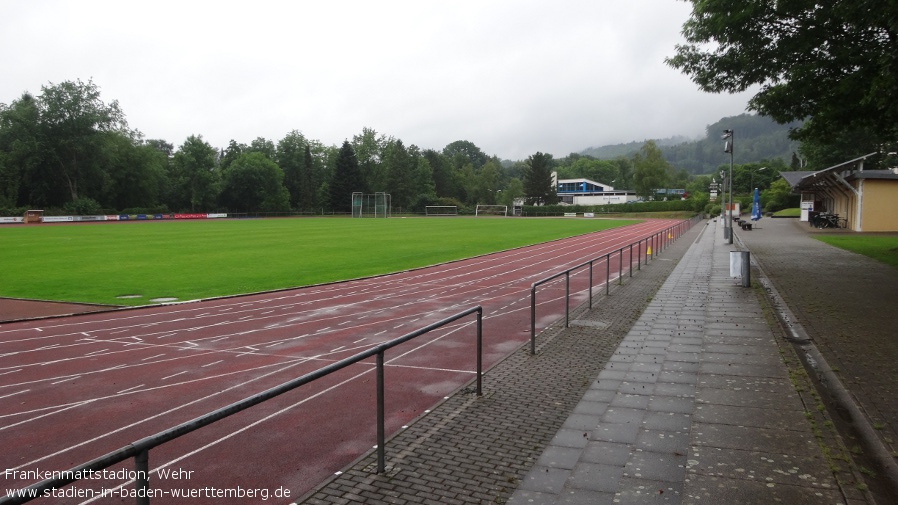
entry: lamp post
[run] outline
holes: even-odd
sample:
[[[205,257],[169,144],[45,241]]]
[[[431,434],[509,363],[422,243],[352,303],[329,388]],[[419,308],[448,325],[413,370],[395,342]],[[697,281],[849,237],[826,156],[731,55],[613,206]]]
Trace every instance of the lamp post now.
[[[718,194],[720,198],[721,204],[721,214],[724,224],[724,230],[727,227],[725,218],[726,214],[726,173],[723,169],[720,172],[720,185]],[[726,231],[724,233],[724,239],[727,235]]]
[[[753,183],[753,177],[755,172],[760,172],[765,170],[769,167],[762,167],[756,170],[752,170],[751,175],[751,181],[749,191],[750,194],[752,192],[754,188]]]
[[[733,190],[732,186],[733,180],[733,148],[734,132],[730,129],[725,129],[723,133],[722,139],[726,140],[724,152],[730,154],[729,191],[729,199],[730,215],[728,219],[730,232],[727,238],[729,244],[733,244],[732,212],[733,208]]]

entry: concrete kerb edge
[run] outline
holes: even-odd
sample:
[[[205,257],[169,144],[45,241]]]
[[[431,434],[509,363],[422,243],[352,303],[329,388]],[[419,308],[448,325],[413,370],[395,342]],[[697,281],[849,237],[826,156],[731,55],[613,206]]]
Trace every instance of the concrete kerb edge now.
[[[816,372],[818,380],[826,389],[837,406],[846,412],[864,447],[879,465],[894,491],[898,492],[898,465],[850,393],[829,365],[801,324],[797,322],[795,317],[766,274],[761,263],[756,256],[751,256],[751,262],[758,272],[758,281],[762,286],[782,326],[787,333],[787,339],[792,343],[805,366]],[[743,249],[749,250],[741,240],[737,240]]]

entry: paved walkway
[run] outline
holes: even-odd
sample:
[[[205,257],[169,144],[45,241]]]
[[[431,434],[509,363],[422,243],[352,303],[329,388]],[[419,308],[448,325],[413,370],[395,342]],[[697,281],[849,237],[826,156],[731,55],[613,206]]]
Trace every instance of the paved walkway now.
[[[800,362],[759,289],[741,287],[740,280],[729,277],[729,252],[735,247],[724,243],[720,222],[700,223],[607,296],[599,296],[593,310],[576,312],[570,328],[552,327],[540,335],[537,357],[528,355],[526,346],[490,370],[484,378],[485,397],[477,398],[468,391],[457,393],[387,442],[387,475],[373,474],[374,457],[371,453],[303,498],[306,503],[693,503],[872,503]]]

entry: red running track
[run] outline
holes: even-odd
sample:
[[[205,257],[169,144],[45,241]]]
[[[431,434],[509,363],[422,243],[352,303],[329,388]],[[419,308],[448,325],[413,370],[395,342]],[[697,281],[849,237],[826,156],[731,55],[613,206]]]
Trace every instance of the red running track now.
[[[488,368],[529,341],[530,329],[530,287],[533,282],[614,251],[683,222],[670,220],[648,220],[643,223],[397,274],[286,291],[142,309],[0,325],[0,469],[4,469],[3,489],[23,487],[45,477],[34,472],[65,470],[131,443],[477,305],[483,306],[483,365]],[[245,495],[225,502],[258,501],[267,491],[273,503],[290,503],[367,451],[377,442],[374,361],[357,364],[150,451],[151,488],[165,497],[155,502],[173,503],[172,493],[185,491],[207,497],[190,503],[223,503],[210,488]],[[386,354],[386,433],[396,431],[475,377],[474,320],[472,316],[398,346]],[[537,331],[564,315],[564,278],[538,288]],[[103,489],[133,489],[126,474],[73,483],[65,489],[88,496]],[[586,300],[587,270],[571,276],[572,307]],[[45,499],[41,503],[106,503],[121,498]],[[594,286],[604,285],[604,263],[594,271]],[[618,275],[620,254],[610,262],[612,280]],[[628,248],[623,255],[625,276],[630,263]],[[109,469],[133,469],[133,461]],[[180,479],[158,473],[179,470]]]

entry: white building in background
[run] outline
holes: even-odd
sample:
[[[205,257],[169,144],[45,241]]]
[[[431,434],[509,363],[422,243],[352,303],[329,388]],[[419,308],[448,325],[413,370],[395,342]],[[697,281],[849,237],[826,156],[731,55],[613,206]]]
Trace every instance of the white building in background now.
[[[599,183],[585,178],[569,179],[557,179],[557,175],[553,172],[553,176],[557,181],[556,188],[560,203],[568,205],[597,205],[620,204],[637,201],[637,196],[635,192],[615,190],[612,186]]]

